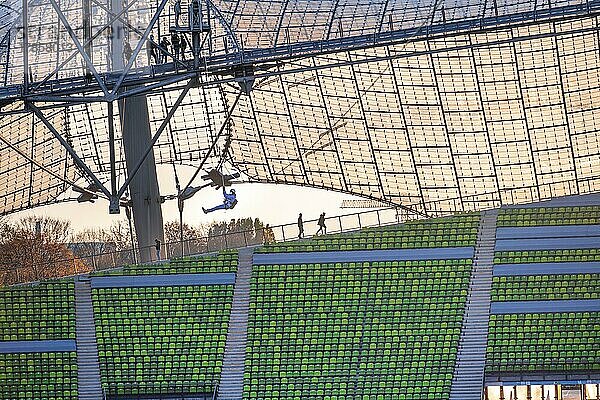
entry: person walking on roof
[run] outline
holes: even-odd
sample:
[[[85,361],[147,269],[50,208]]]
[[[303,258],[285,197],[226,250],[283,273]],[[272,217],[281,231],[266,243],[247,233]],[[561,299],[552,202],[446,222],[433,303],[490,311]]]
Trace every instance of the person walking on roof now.
[[[180,19],[182,11],[181,2],[181,0],[176,0],[174,4],[174,10],[175,26],[178,27],[179,27]]]
[[[319,227],[318,232],[317,230],[316,235],[322,234],[326,234],[325,215],[324,211],[320,216],[317,223]]]
[[[302,213],[299,213],[298,220],[298,229],[299,231],[298,238],[301,239],[303,238],[304,232],[302,216]]]
[[[181,45],[180,43],[181,51],[181,58],[184,62],[186,60],[186,56],[185,55],[187,47],[187,40],[185,34],[181,34]]]
[[[168,55],[170,43],[168,38],[164,35],[160,43],[161,57],[160,57],[162,63],[166,63]]]
[[[234,208],[237,203],[236,194],[235,189],[231,189],[229,194],[226,191],[224,186],[223,189],[223,193],[224,199],[222,204],[209,209],[202,208],[203,212],[206,214],[214,211],[223,209],[225,210]]]
[[[161,251],[161,242],[157,237],[155,240],[155,246],[157,261],[161,259],[160,253]]]
[[[154,36],[152,35],[151,34],[147,43],[148,63],[150,64],[154,59],[154,64],[158,64],[158,50],[156,45],[154,41]]]
[[[175,60],[178,60],[180,55],[181,43],[179,35],[175,32],[174,31],[171,35],[171,41],[172,47],[174,54]]]

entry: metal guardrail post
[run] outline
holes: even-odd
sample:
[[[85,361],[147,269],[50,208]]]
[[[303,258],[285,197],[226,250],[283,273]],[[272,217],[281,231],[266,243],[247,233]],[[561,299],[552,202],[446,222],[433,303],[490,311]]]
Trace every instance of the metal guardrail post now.
[[[97,271],[97,265],[95,253],[95,249],[93,249],[92,254],[92,267],[93,271]]]

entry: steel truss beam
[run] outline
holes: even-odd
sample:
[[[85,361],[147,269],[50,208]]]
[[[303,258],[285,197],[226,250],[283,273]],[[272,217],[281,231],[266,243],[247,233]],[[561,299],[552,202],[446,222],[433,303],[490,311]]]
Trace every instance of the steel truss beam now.
[[[109,137],[110,165],[110,176],[111,188],[109,191],[104,185],[79,156],[73,148],[64,138],[46,117],[40,109],[30,102],[26,103],[26,108],[30,109],[43,123],[51,132],[54,136],[68,152],[76,164],[85,174],[89,178],[93,181],[106,198],[110,199],[110,209],[111,213],[118,213],[120,199],[124,194],[132,180],[146,160],[151,151],[191,88],[196,85],[196,79],[192,78],[188,82],[171,108],[153,137],[143,156],[138,162],[121,187],[117,190],[116,162],[114,124],[114,106],[112,102],[108,102],[108,113],[107,117]],[[232,114],[241,94],[240,93],[225,123],[219,132],[219,136],[221,135]],[[21,154],[23,153],[13,146],[9,144],[10,148]],[[47,170],[43,165],[35,162],[42,169]],[[8,143],[4,138],[0,136],[1,141]],[[207,154],[214,149],[215,142]],[[77,186],[74,182],[68,182],[73,185]],[[34,160],[27,158],[29,161],[34,162]]]
[[[75,162],[97,186],[109,199],[111,194],[90,169],[81,159],[72,147],[62,136],[45,116],[42,111],[33,104],[27,102],[26,106],[33,111],[33,112],[51,132],[72,157]]]
[[[266,72],[253,74],[255,79],[272,77],[284,74],[307,72],[313,70],[334,68],[399,58],[433,54],[440,52],[456,51],[493,45],[499,45],[528,40],[545,38],[555,36],[556,32],[550,32],[514,38],[497,40],[489,42],[470,45],[454,46],[442,49],[435,49],[407,54],[396,54],[391,56],[363,57],[349,61],[337,61],[327,64],[284,70],[277,70],[273,68],[285,61],[298,60],[339,52],[345,49],[337,47],[332,49],[315,50],[309,54],[300,53],[295,56],[287,53],[282,56],[275,48],[272,59],[259,58],[254,60],[248,55],[244,56],[245,60],[251,60],[256,71],[264,70]],[[77,98],[61,96],[98,92],[102,88],[86,83],[83,78],[73,79],[60,80],[65,85],[50,85],[49,92],[28,95],[12,88],[6,88],[5,95],[0,87],[0,99],[5,98],[9,101],[25,100],[34,101],[43,101],[46,94],[52,96],[58,91],[60,95],[56,97],[50,97],[53,101],[78,101]],[[145,83],[150,84],[146,90],[139,86],[131,95],[145,93],[170,84],[178,79],[171,76],[178,73],[173,66],[165,65],[152,66],[152,74],[129,74],[120,85],[138,86]],[[356,45],[352,50],[364,49],[437,38],[484,33],[492,30],[507,29],[529,25],[541,22],[537,20],[523,23],[513,23],[509,25],[479,28],[479,26],[469,31],[453,31],[436,34],[429,32],[426,36],[410,37],[405,37],[401,39],[374,43],[370,41],[367,45]],[[229,55],[211,58],[207,60],[206,70],[189,72],[193,73],[207,72],[216,77],[200,84],[206,87],[231,82],[236,82],[239,78],[229,76],[233,66],[237,65],[237,55]],[[569,31],[569,35],[597,32],[600,28],[596,27],[585,27],[580,29]],[[600,16],[600,0],[595,8],[591,8],[586,17]],[[110,84],[118,79],[113,73],[106,73],[103,80]],[[561,20],[567,20],[571,18],[581,18],[581,13],[573,16],[563,16]],[[121,92],[119,96],[114,96],[111,101],[128,95]],[[164,90],[169,91],[170,87]]]
[[[109,93],[105,85],[97,71],[92,61],[72,29],[64,14],[56,2],[56,0],[50,0],[52,5],[60,20],[64,26],[76,47],[83,58],[85,62],[87,67],[89,68],[98,84],[106,96],[108,97]]]

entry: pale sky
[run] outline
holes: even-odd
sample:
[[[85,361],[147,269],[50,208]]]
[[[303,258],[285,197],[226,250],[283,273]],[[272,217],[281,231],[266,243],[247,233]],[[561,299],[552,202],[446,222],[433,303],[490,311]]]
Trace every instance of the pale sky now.
[[[222,191],[211,188],[203,189],[185,203],[184,222],[193,225],[215,221],[229,220],[233,218],[256,217],[273,226],[295,222],[300,211],[305,220],[318,219],[320,212],[326,212],[327,216],[346,214],[366,210],[340,209],[343,199],[359,199],[358,197],[331,191],[287,185],[261,184],[244,183],[235,186],[237,197],[239,202],[234,210],[219,211],[205,215],[200,207],[210,208],[222,202]],[[119,219],[126,219],[124,210],[118,215],[109,215],[108,210],[108,202],[100,199],[93,203],[84,203],[70,202],[35,208],[10,215],[13,220],[28,215],[42,215],[71,220],[73,231],[79,231],[89,228],[106,228]],[[176,194],[172,166],[158,166],[159,183],[162,195]],[[176,200],[164,202],[162,209],[164,222],[180,220]],[[191,168],[184,168],[181,172],[180,180],[184,185],[193,171]],[[203,182],[199,177],[192,186],[200,186]]]

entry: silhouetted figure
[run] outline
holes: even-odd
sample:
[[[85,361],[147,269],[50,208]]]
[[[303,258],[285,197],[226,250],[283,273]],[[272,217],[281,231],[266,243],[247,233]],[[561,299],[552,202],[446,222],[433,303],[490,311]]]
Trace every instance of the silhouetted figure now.
[[[198,0],[192,0],[191,3],[191,7],[192,11],[190,29],[195,30],[200,29],[201,25],[200,4]]]
[[[133,54],[133,52],[130,44],[128,40],[124,41],[123,53],[124,57],[124,61],[126,64],[129,63],[130,60]]]
[[[182,10],[181,6],[181,2],[180,0],[176,0],[174,6],[175,26],[178,27],[179,27],[179,22],[181,15]]]
[[[160,42],[161,54],[161,61],[162,63],[166,63],[169,50],[170,43],[167,37],[165,35]]]
[[[180,43],[181,51],[181,57],[184,62],[186,59],[186,55],[185,55],[188,43],[187,44],[187,39],[185,35],[183,33],[181,36],[181,45]]]
[[[235,190],[232,188],[228,194],[223,186],[223,193],[224,199],[222,204],[209,209],[201,208],[205,214],[218,210],[222,210],[233,209],[237,203],[236,194]]]
[[[181,43],[179,35],[175,32],[174,31],[171,35],[171,41],[172,47],[176,61],[177,59],[178,61],[180,52],[181,47]]]
[[[301,240],[304,234],[304,230],[302,217],[302,213],[299,213],[298,220],[298,228],[299,232],[298,237]]]
[[[316,235],[322,234],[326,234],[325,215],[325,213],[322,213],[319,218],[317,223],[319,227],[318,232],[317,230]]]
[[[161,250],[161,242],[157,237],[155,240],[155,247],[157,260],[160,260],[161,258],[160,254]]]
[[[152,35],[151,34],[147,43],[148,61],[150,63],[151,63],[153,59],[155,64],[158,64],[158,51],[157,46],[154,41],[154,36]]]
[[[263,225],[259,218],[255,218],[253,225],[255,234],[253,242],[255,244],[262,244],[264,235],[263,234]]]

